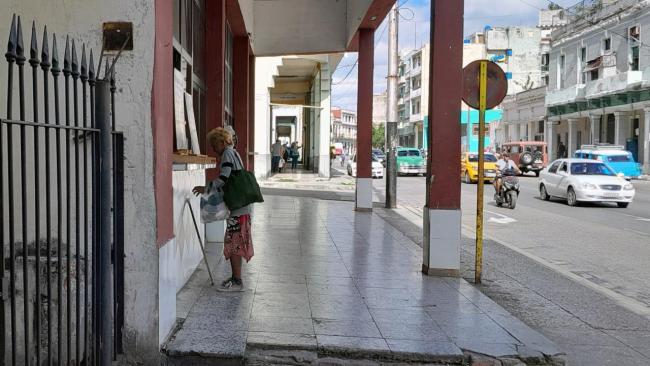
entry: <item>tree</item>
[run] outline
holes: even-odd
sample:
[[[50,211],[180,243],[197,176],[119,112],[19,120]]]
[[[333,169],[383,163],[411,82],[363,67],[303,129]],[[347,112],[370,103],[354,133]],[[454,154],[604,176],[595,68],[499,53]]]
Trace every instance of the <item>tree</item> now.
[[[382,150],[385,145],[385,126],[384,124],[380,124],[377,126],[373,126],[372,135],[372,147],[375,148],[382,148]]]

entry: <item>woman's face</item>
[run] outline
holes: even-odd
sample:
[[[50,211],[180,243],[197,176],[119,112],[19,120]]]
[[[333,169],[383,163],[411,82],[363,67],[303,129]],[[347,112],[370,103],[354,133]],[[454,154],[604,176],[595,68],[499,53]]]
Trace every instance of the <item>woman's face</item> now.
[[[214,151],[218,154],[221,155],[225,149],[226,146],[224,142],[222,141],[216,141],[212,146]]]

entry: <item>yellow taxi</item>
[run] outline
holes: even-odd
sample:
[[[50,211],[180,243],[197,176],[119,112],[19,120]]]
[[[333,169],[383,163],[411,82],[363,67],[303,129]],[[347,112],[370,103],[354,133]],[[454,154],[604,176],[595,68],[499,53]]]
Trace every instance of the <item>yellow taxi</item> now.
[[[461,159],[461,176],[464,183],[476,183],[478,180],[478,153],[467,152],[462,154]],[[497,171],[497,167],[496,165],[497,159],[495,155],[490,153],[485,153],[484,168],[484,174],[485,180],[491,182],[495,179]]]

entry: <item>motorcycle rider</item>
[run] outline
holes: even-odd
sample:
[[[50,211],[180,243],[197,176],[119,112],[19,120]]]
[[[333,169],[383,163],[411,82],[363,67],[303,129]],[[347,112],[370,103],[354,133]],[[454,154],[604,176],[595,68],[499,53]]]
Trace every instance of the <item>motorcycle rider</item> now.
[[[499,194],[502,182],[502,175],[508,170],[513,169],[517,174],[521,174],[521,172],[517,165],[509,158],[509,154],[507,152],[503,152],[500,157],[496,164],[497,165],[498,173],[496,178],[494,182],[495,189],[497,194]]]

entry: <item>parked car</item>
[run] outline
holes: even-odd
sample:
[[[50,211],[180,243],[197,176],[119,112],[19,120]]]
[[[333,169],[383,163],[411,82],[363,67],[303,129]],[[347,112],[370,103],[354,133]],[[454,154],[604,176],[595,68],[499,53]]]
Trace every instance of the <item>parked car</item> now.
[[[383,178],[383,166],[373,154],[372,159],[371,172],[373,178]],[[346,165],[347,173],[351,176],[356,177],[357,173],[357,158],[356,153],[352,158],[347,161]]]
[[[603,162],[611,168],[617,173],[622,173],[625,178],[638,178],[641,174],[641,164],[634,161],[633,153],[625,150],[625,147],[619,145],[599,144],[597,145],[582,145],[580,150],[577,150],[574,154],[574,158],[580,158],[598,160]]]
[[[555,161],[546,169],[541,172],[538,184],[540,196],[543,200],[549,200],[551,196],[566,199],[569,206],[575,206],[582,202],[615,202],[621,208],[627,207],[633,200],[635,193],[634,186],[615,172],[603,162],[594,160],[573,158],[569,159],[560,159]]]
[[[464,183],[474,183],[478,182],[478,153],[467,152],[462,154],[461,159],[461,175]],[[491,182],[495,179],[497,170],[496,164],[497,160],[496,155],[489,153],[484,153],[484,179]]]
[[[376,157],[379,162],[384,166],[386,165],[386,156],[382,150],[378,149],[372,149],[372,153],[374,157]]]
[[[426,163],[420,152],[417,148],[413,148],[397,147],[397,171],[398,175],[416,175],[420,174],[425,175],[426,173]]]
[[[501,148],[501,152],[508,152],[511,160],[513,160],[518,166],[522,173],[533,172],[539,177],[540,171],[546,167],[548,163],[548,154],[546,142],[534,141],[519,141],[517,142],[512,142],[504,143]]]

